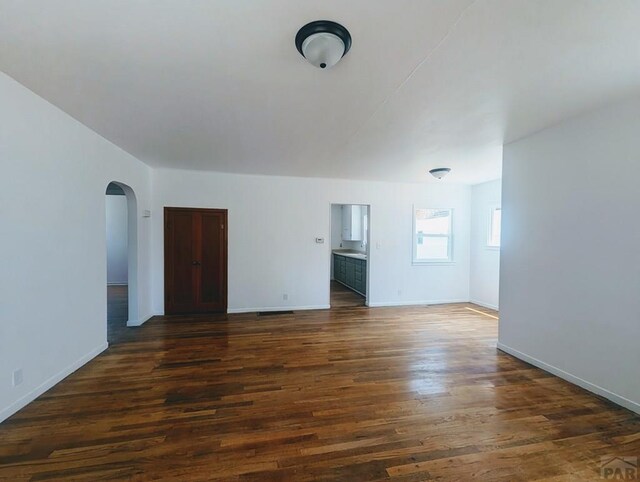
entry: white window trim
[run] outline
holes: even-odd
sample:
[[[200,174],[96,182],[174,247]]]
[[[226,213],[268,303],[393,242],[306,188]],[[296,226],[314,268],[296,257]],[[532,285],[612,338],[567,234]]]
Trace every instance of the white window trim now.
[[[500,203],[494,203],[489,206],[487,218],[487,224],[486,239],[485,248],[489,250],[500,250],[501,246],[501,242],[497,245],[491,244],[492,233],[493,223],[493,211],[498,208],[502,209]]]
[[[454,234],[453,227],[454,208],[420,207],[413,204],[412,217],[412,265],[451,265],[456,263],[453,257]],[[448,210],[451,213],[449,217],[449,226],[450,235],[427,235],[424,237],[445,237],[449,238],[448,251],[448,258],[444,259],[440,258],[430,259],[417,259],[417,244],[416,221],[416,209]]]

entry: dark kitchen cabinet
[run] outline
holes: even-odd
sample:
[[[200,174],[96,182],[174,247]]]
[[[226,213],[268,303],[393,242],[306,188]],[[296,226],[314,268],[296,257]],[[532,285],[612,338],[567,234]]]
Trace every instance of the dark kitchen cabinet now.
[[[359,259],[340,255],[334,253],[333,257],[334,279],[360,294],[366,296],[366,260]]]

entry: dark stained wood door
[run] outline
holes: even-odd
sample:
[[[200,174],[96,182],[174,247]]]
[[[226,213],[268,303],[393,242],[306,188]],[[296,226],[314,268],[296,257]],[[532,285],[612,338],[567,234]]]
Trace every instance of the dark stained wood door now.
[[[226,312],[227,306],[227,210],[215,209],[173,208],[165,207],[165,313],[170,314],[202,313],[213,312]]]

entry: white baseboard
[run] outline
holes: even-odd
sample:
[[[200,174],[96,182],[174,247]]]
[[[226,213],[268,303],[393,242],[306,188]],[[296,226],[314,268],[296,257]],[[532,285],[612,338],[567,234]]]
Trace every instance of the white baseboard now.
[[[576,376],[572,374],[560,369],[503,344],[498,342],[496,347],[504,352],[524,361],[541,369],[559,377],[586,390],[601,396],[623,407],[640,414],[640,403],[635,402]]]
[[[270,307],[239,308],[229,308],[227,311],[228,314],[240,313],[263,312],[274,311],[295,311],[312,310],[316,310],[329,309],[331,305],[306,305],[304,306],[292,306]]]
[[[478,300],[473,300],[473,299],[469,301],[469,302],[483,307],[497,311],[499,311],[499,307],[496,305],[495,305],[488,303],[483,302]]]
[[[0,410],[0,423],[21,409],[58,383],[91,360],[108,348],[108,343],[105,342],[80,358],[64,369],[54,375],[4,409]]]
[[[429,305],[445,304],[456,303],[465,303],[470,301],[467,299],[451,299],[447,300],[435,300],[413,301],[399,301],[377,302],[370,302],[368,306],[371,307],[385,307],[406,306]]]
[[[145,323],[149,320],[154,316],[157,316],[153,314],[147,316],[137,320],[128,320],[127,322],[127,326],[130,327],[135,327],[140,326]]]

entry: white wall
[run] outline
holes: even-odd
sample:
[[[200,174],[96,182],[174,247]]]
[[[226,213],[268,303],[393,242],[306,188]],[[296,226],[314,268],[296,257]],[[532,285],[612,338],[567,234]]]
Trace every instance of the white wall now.
[[[500,299],[501,317],[499,336],[500,348],[585,387],[640,413],[640,187],[640,98],[635,98],[548,129],[505,147],[503,169],[503,220]]]
[[[110,181],[120,181],[132,187],[138,199],[138,209],[148,208],[150,196],[149,168],[13,80],[0,73],[0,165],[5,181],[0,192],[0,242],[3,255],[0,278],[0,421],[10,415],[72,371],[106,348],[106,272],[105,189]],[[151,314],[147,249],[140,249],[137,261],[138,321],[142,321]],[[138,244],[142,247],[149,245],[148,219],[138,217]],[[24,381],[16,387],[12,387],[12,372],[22,368]]]
[[[470,275],[470,300],[474,303],[497,310],[499,305],[499,282],[500,248],[487,246],[490,214],[492,207],[501,205],[501,179],[472,186],[471,194],[471,242]]]
[[[371,306],[452,301],[469,301],[469,263],[470,187],[445,183],[428,185],[240,175],[160,169],[153,171],[153,238],[153,290],[154,310],[160,314],[164,309],[163,282],[163,232],[162,209],[166,206],[225,208],[229,210],[229,311],[253,311],[266,309],[328,307],[331,245],[314,243],[316,236],[331,240],[330,204],[370,204],[371,237],[369,302]],[[454,254],[456,263],[448,265],[412,266],[412,207],[413,203],[426,207],[454,207]],[[282,299],[286,292],[288,301]]]
[[[343,248],[342,243],[342,205],[336,204],[331,204],[331,249],[338,249]]]
[[[128,276],[128,228],[127,230],[128,219],[127,198],[123,195],[106,195],[106,219],[107,281],[108,284],[127,284]]]
[[[331,234],[330,239],[332,249],[341,249],[342,237],[342,205],[332,204],[331,207]],[[330,277],[333,281],[334,278],[333,263],[330,259]]]

